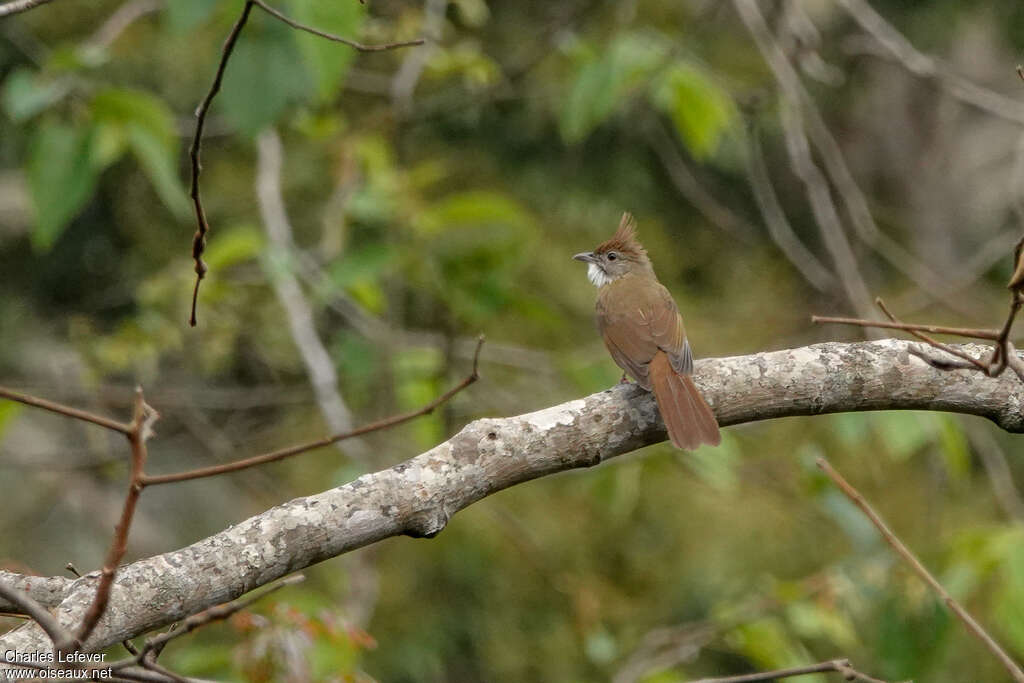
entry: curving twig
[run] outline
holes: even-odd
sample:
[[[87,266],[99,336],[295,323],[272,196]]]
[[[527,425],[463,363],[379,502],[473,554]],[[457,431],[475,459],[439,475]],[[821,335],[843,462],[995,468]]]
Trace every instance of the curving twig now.
[[[73,634],[59,623],[47,609],[25,592],[5,583],[0,583],[0,597],[15,606],[35,621],[46,633],[52,641],[55,648],[59,651],[68,651],[75,648],[79,643]],[[0,657],[0,661],[6,661],[5,657]]]
[[[221,56],[212,84],[195,112],[196,126],[189,152],[191,165],[190,197],[193,203],[197,221],[197,230],[193,237],[192,254],[196,276],[193,293],[189,323],[193,328],[197,323],[196,309],[199,286],[208,269],[202,258],[205,248],[209,226],[201,200],[199,181],[202,167],[200,159],[202,134],[207,114],[215,96],[219,92],[228,61],[254,5],[251,0],[247,0],[240,14],[223,45]]]
[[[128,492],[125,499],[120,519],[115,529],[114,538],[104,564],[94,598],[84,617],[76,635],[79,642],[84,643],[88,638],[104,613],[109,601],[111,588],[118,567],[126,551],[127,539],[138,500],[144,486],[141,482],[147,457],[146,441],[152,434],[152,425],[160,415],[145,403],[141,387],[135,392],[132,428],[128,436],[131,446],[131,474]]]
[[[214,476],[284,459],[339,442],[343,440],[399,425],[421,416],[428,414],[479,379],[478,366],[480,352],[484,342],[484,335],[479,335],[471,373],[455,386],[423,407],[418,409],[379,420],[346,432],[339,433],[309,442],[228,463],[171,474],[150,476],[146,475],[141,478],[142,486],[165,484]]]
[[[928,584],[963,623],[968,630],[982,642],[985,646],[1003,665],[1017,683],[1024,683],[1024,671],[1017,664],[985,630],[944,588],[932,575],[912,552],[889,528],[881,518],[871,507],[861,493],[850,484],[822,457],[817,457],[816,464],[865,515],[881,534],[885,540],[922,580]]]
[[[386,51],[406,47],[422,45],[426,42],[423,38],[380,44],[365,44],[335,35],[298,22],[288,17],[283,13],[267,4],[262,0],[250,0],[255,4],[272,16],[292,27],[331,41],[341,43],[362,52]]]
[[[189,152],[191,164],[190,196],[192,200],[197,222],[197,229],[193,237],[192,254],[196,276],[192,297],[189,324],[194,327],[197,323],[197,302],[199,287],[209,268],[202,258],[205,249],[207,235],[210,229],[201,200],[199,180],[202,169],[200,159],[203,126],[211,104],[220,89],[227,65],[239,37],[249,17],[253,6],[257,6],[271,16],[289,26],[335,42],[339,42],[362,52],[382,51],[423,44],[423,39],[372,45],[368,45],[327,33],[295,21],[261,0],[247,0],[241,12],[224,43],[213,82],[196,111],[196,126]]]
[[[849,660],[844,658],[827,661],[816,664],[764,672],[732,676],[699,679],[688,683],[755,683],[773,681],[782,678],[793,677],[819,673],[834,672],[842,674],[846,681],[859,681],[863,683],[884,683],[886,682],[861,673],[853,668]]]

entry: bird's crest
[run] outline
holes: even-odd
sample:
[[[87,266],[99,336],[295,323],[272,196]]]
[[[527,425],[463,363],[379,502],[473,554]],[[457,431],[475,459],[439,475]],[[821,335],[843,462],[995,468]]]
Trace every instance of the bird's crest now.
[[[636,236],[636,220],[630,212],[624,212],[617,230],[612,238],[602,243],[595,249],[595,253],[600,254],[612,251],[617,251],[638,261],[643,261],[648,257],[645,248],[641,245]]]

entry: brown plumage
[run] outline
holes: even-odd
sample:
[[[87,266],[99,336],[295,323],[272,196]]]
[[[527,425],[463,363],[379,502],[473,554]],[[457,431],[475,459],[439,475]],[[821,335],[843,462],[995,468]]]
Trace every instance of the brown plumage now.
[[[574,258],[588,263],[588,277],[598,288],[596,311],[599,331],[614,361],[642,387],[653,392],[670,438],[676,447],[691,450],[703,444],[718,445],[721,439],[716,419],[691,378],[693,367],[692,355],[681,317],[669,291],[658,282],[645,249],[636,238],[635,221],[629,213],[625,213],[614,236],[601,244],[592,252],[577,254]]]

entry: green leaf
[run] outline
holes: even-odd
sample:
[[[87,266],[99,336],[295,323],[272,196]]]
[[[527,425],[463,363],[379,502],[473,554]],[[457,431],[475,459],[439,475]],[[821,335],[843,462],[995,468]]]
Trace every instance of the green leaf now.
[[[339,92],[341,79],[356,56],[356,52],[353,48],[301,31],[296,31],[293,35],[314,79],[317,98],[322,101],[330,100]],[[366,16],[365,6],[357,2],[343,2],[316,0],[292,0],[291,7],[292,16],[296,21],[343,38],[356,39]]]
[[[678,63],[669,69],[654,90],[654,103],[669,116],[679,137],[693,156],[698,159],[707,158],[715,152],[723,135],[734,126],[737,120],[735,105],[727,92],[716,84],[703,70],[686,63]]]
[[[129,143],[136,157],[164,205],[180,219],[186,217],[190,211],[186,192],[178,173],[176,150],[160,144],[158,139],[143,129],[133,127],[129,132]]]
[[[120,131],[125,141],[134,154],[163,203],[180,218],[188,214],[188,199],[178,173],[178,142],[172,114],[161,100],[146,92],[127,89],[108,89],[100,92],[93,98],[92,105],[93,116],[97,123]]]
[[[0,438],[16,416],[19,415],[23,407],[22,405],[13,401],[4,401],[0,403]]]
[[[204,258],[211,268],[218,271],[234,265],[256,259],[264,247],[265,242],[263,234],[255,226],[248,224],[243,224],[224,229],[217,230],[217,240],[211,240],[205,253]]]
[[[304,98],[310,91],[309,75],[291,34],[294,30],[276,21],[250,25],[240,38],[226,72],[220,100],[226,117],[242,134],[254,136],[267,126],[275,122],[291,102]]]
[[[513,199],[499,192],[485,191],[467,191],[449,195],[424,208],[418,216],[414,226],[419,233],[430,236],[435,236],[455,226],[463,226],[484,228],[506,226],[519,230],[528,228],[530,224],[529,217],[523,207]]]
[[[398,256],[395,249],[390,245],[375,243],[346,253],[343,257],[332,264],[329,270],[330,281],[338,288],[344,288],[363,281],[373,281],[396,266]]]
[[[615,40],[607,52],[582,65],[565,101],[560,119],[560,132],[567,143],[579,142],[610,116],[632,90],[638,87],[651,76],[663,58],[665,51],[659,41],[637,34],[628,34]]]
[[[29,185],[36,216],[36,224],[31,236],[33,247],[44,251],[52,247],[71,219],[75,217],[94,192],[98,177],[98,168],[94,165],[91,155],[92,128],[47,121],[39,127],[29,145],[27,167]]]
[[[9,118],[13,121],[18,122],[26,120],[48,107],[63,97],[67,90],[64,86],[57,82],[47,82],[35,72],[26,68],[17,68],[5,79],[0,97],[3,107]]]

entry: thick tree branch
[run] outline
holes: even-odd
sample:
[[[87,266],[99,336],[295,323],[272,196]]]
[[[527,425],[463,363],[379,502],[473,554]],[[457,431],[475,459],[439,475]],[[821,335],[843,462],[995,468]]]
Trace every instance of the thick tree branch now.
[[[12,0],[11,2],[0,5],[0,17],[11,15],[26,11],[47,3],[52,0]]]
[[[112,588],[109,607],[85,647],[95,650],[182,619],[300,569],[391,536],[430,537],[440,532],[454,513],[495,492],[526,481],[569,469],[591,466],[666,438],[652,395],[633,385],[618,385],[602,392],[522,416],[474,421],[449,440],[412,459],[319,494],[292,500],[185,548],[135,562],[120,569]],[[1010,432],[1024,432],[1024,385],[1008,373],[993,379],[971,371],[939,372],[908,352],[908,342],[891,339],[853,344],[835,343],[698,362],[696,379],[723,426],[781,417],[868,410],[909,409],[949,411],[984,416]],[[65,626],[78,624],[92,597],[99,574],[95,571],[72,583],[55,616]],[[0,650],[32,651],[50,648],[48,637],[33,623],[0,637]],[[977,357],[986,352],[983,345],[957,347]]]
[[[55,607],[61,603],[74,579],[61,576],[43,577],[22,574],[0,570],[0,583],[4,584],[25,593],[36,602],[46,607]],[[14,603],[0,598],[0,612],[16,613],[20,610]]]

